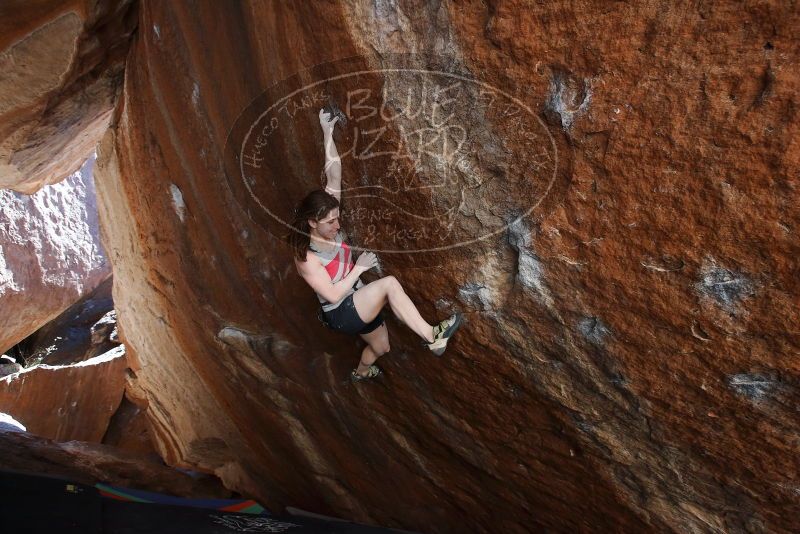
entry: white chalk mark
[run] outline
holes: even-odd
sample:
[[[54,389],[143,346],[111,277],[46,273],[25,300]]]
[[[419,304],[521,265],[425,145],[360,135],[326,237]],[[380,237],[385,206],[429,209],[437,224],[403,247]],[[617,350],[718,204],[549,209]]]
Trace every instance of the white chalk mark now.
[[[573,266],[581,266],[586,265],[589,263],[587,262],[582,262],[573,260],[569,258],[564,255],[558,255],[557,258],[563,262]]]
[[[692,335],[696,338],[702,341],[707,342],[711,340],[708,335],[694,320],[690,328]]]
[[[179,218],[181,222],[184,222],[186,213],[186,207],[181,190],[174,184],[170,184],[170,189],[172,200],[173,207]]]

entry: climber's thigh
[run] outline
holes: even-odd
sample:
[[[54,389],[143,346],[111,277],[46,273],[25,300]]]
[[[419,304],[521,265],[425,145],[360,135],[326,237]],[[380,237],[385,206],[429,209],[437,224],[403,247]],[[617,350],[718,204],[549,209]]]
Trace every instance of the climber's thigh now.
[[[354,292],[353,299],[356,310],[361,319],[367,324],[377,317],[379,313],[387,302],[387,292],[392,283],[393,277],[386,277],[367,284]]]

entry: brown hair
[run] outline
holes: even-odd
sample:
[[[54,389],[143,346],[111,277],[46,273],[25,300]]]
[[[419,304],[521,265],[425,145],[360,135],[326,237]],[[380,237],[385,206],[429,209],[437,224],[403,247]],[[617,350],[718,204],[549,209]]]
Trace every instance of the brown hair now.
[[[295,216],[292,225],[292,230],[287,236],[287,240],[293,251],[296,259],[300,261],[306,261],[307,252],[310,245],[310,232],[311,228],[308,222],[309,219],[320,220],[331,211],[339,207],[339,201],[332,195],[323,190],[315,190],[308,194],[299,204],[296,208],[294,214]]]

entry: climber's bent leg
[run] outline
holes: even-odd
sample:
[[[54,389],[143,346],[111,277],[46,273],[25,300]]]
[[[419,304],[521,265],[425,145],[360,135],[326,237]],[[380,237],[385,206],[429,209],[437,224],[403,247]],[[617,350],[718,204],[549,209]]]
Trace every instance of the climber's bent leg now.
[[[356,370],[359,375],[364,376],[368,371],[370,365],[374,364],[378,358],[390,350],[387,325],[384,323],[373,331],[367,334],[361,334],[361,338],[367,342],[367,346],[363,349],[359,363]]]
[[[429,343],[433,341],[433,327],[424,320],[411,300],[405,292],[397,279],[393,276],[387,276],[366,285],[353,294],[353,300],[357,313],[366,324],[372,321],[378,314],[384,306],[388,302],[395,315],[421,337]]]

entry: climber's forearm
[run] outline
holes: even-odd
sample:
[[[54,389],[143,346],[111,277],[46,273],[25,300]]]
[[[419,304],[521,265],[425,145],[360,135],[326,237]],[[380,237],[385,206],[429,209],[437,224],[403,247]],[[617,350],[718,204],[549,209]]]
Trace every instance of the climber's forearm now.
[[[332,284],[333,292],[331,296],[334,300],[326,299],[330,302],[339,302],[356,283],[363,270],[357,267],[354,267],[349,274],[339,281],[334,284]]]
[[[325,160],[325,174],[327,179],[326,190],[338,199],[341,199],[341,161],[331,132],[324,132],[324,138]]]

